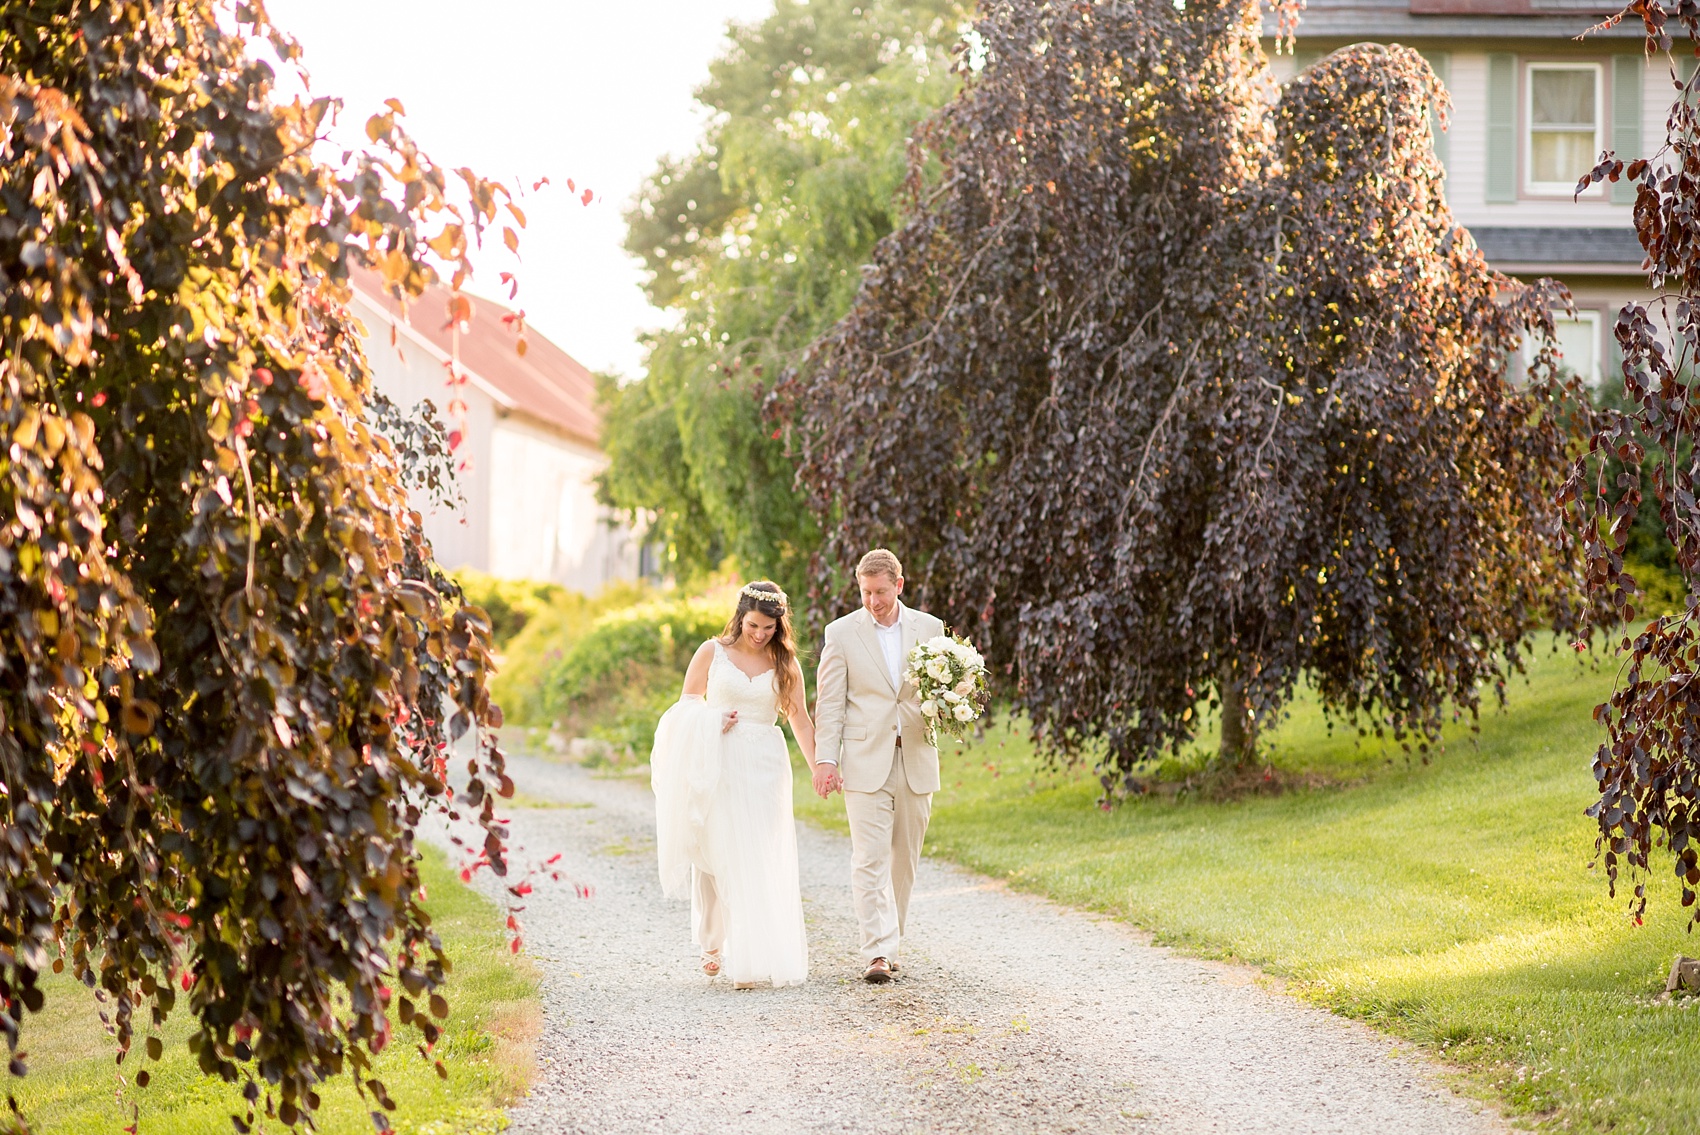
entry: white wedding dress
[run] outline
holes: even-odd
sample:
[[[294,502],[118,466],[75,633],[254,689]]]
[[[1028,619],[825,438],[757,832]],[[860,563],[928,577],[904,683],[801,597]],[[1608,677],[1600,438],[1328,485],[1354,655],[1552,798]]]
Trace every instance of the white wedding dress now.
[[[706,701],[686,697],[667,711],[658,725],[651,763],[657,806],[657,847],[662,885],[669,896],[693,898],[693,941],[699,946],[724,931],[722,971],[738,983],[770,982],[775,986],[801,984],[807,977],[807,952],[800,896],[789,752],[777,719],[778,696],[773,670],[752,678],[739,669],[716,640],[708,677]],[[731,708],[739,711],[739,723],[722,734],[722,714]]]

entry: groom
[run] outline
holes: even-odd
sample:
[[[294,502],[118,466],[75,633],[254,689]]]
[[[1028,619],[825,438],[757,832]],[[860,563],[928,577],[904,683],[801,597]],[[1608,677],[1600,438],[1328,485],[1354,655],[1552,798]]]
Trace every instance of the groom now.
[[[908,655],[916,644],[946,633],[940,619],[904,606],[900,599],[904,585],[900,562],[892,552],[877,548],[863,556],[855,570],[863,607],[827,626],[817,676],[817,760],[814,787],[824,799],[835,787],[843,790],[852,841],[852,888],[866,982],[881,984],[890,981],[896,969],[910,895],[930,815],[931,795],[940,787],[939,753],[928,743],[917,688],[903,677]]]

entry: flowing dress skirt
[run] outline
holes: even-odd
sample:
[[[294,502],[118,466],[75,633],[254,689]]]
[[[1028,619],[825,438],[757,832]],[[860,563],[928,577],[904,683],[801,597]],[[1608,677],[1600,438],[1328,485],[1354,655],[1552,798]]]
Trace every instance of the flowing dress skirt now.
[[[683,897],[688,890],[693,900],[693,939],[702,946],[702,928],[715,919],[723,920],[726,933],[722,971],[736,982],[770,982],[775,986],[803,983],[807,975],[807,951],[800,897],[795,824],[792,809],[792,770],[783,732],[776,726],[745,721],[722,735],[720,705],[682,700],[661,719],[652,756],[652,781],[657,799],[657,847],[663,885],[669,895]],[[694,872],[713,877],[710,887],[692,886]],[[702,909],[704,902],[719,904],[718,911]]]

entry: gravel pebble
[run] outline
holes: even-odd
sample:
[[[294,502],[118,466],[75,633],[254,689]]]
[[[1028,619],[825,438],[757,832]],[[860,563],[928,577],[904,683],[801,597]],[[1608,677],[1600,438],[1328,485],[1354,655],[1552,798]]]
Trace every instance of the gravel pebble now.
[[[1460,1135],[1507,1131],[1499,1117],[1447,1091],[1436,1066],[1387,1037],[1263,987],[1250,970],[1195,960],[1153,946],[1132,927],[1023,894],[936,860],[923,861],[912,904],[907,952],[899,980],[880,988],[858,980],[846,837],[799,825],[802,882],[811,953],[811,980],[801,988],[740,991],[702,976],[689,940],[688,905],[662,896],[654,864],[652,796],[641,779],[597,777],[576,766],[514,757],[511,770],[524,795],[559,806],[515,809],[512,827],[521,862],[538,862],[560,852],[563,881],[539,883],[523,915],[528,950],[543,972],[545,1024],[531,1093],[510,1112],[516,1133],[903,1133],[1232,1132]],[[594,888],[590,899],[576,898],[574,883]]]

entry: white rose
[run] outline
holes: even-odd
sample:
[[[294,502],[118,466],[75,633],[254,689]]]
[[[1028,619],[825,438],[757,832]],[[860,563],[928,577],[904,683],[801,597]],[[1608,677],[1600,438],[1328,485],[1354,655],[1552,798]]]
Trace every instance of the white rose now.
[[[924,716],[930,719],[935,718],[938,713],[938,708],[937,703],[931,700],[926,700],[921,703],[920,708]]]
[[[974,707],[969,703],[965,701],[956,703],[953,714],[956,720],[963,722],[972,721],[976,715]]]
[[[953,705],[962,700],[954,691],[946,690],[940,693],[939,697],[943,702]]]
[[[927,663],[926,672],[933,680],[940,682],[949,682],[951,675],[951,670],[948,662],[943,659],[935,658]]]
[[[954,688],[954,692],[958,695],[965,697],[973,693],[974,683],[972,676],[966,676]]]

